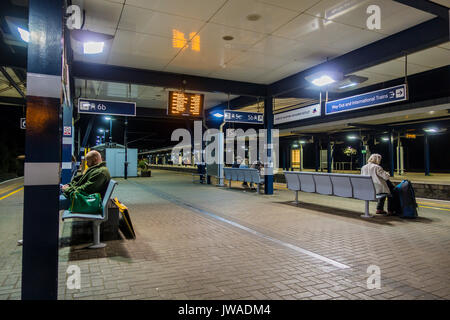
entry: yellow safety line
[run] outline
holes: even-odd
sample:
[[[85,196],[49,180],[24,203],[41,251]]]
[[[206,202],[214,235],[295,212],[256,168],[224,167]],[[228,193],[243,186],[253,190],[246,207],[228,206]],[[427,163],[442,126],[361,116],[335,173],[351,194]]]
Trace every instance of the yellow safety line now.
[[[20,188],[0,198],[0,200],[2,200],[22,190],[23,189],[25,188],[23,187]]]
[[[450,208],[450,205],[436,203],[426,202],[419,202],[419,201],[416,203],[421,204],[422,204],[434,206],[448,208]]]
[[[420,206],[418,207],[425,208],[429,208],[433,209],[446,211],[450,211],[450,209],[442,208],[427,206]]]

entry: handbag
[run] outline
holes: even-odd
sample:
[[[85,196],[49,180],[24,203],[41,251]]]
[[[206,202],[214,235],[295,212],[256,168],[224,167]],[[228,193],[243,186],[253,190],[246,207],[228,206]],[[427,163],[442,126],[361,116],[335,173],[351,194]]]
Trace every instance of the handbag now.
[[[69,209],[70,212],[74,213],[97,214],[102,214],[103,209],[101,196],[100,193],[86,194],[82,192],[75,191],[70,195],[71,201],[71,205]]]

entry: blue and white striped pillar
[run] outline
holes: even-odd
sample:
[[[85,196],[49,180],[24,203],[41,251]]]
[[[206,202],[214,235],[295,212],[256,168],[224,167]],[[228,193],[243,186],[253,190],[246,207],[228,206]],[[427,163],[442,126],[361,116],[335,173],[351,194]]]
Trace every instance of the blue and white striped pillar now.
[[[33,299],[50,300],[57,299],[59,216],[59,193],[61,150],[61,104],[62,86],[61,82],[62,54],[63,0],[29,0],[29,25],[30,39],[28,45],[27,78],[27,122],[25,152],[25,163],[23,241],[22,278],[22,299],[28,300]]]
[[[61,181],[62,184],[66,184],[69,183],[72,177],[72,165],[73,145],[74,139],[73,116],[73,106],[71,101],[66,101],[63,105],[63,111],[62,109],[63,117],[63,127],[62,148]]]
[[[269,195],[273,194],[273,157],[273,153],[272,132],[274,119],[273,112],[273,97],[267,96],[264,101],[264,125],[266,130],[267,130],[266,134],[267,156],[269,166],[271,166],[264,176],[265,184],[264,191],[265,189],[265,194],[269,194]]]

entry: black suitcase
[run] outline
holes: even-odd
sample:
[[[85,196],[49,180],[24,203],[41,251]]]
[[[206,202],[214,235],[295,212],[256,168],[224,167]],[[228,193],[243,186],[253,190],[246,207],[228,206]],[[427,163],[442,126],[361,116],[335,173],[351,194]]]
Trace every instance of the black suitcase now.
[[[409,180],[404,180],[396,186],[393,193],[394,199],[397,198],[396,212],[399,217],[404,218],[408,218],[413,219],[418,217],[417,208],[418,207],[415,196],[415,193],[411,183]]]

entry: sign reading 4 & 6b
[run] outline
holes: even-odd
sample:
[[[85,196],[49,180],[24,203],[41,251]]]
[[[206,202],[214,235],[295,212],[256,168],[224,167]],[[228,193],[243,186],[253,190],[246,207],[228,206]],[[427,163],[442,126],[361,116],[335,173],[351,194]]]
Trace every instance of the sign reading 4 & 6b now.
[[[132,116],[136,115],[136,102],[117,101],[101,100],[80,98],[78,104],[78,112],[81,113],[111,115]]]

